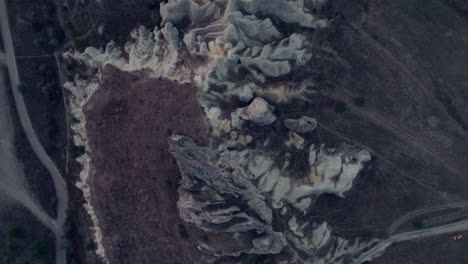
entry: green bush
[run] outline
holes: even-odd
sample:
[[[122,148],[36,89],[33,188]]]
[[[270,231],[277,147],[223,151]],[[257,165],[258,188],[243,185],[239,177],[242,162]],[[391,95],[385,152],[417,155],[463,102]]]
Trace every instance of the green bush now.
[[[340,102],[336,104],[335,107],[335,112],[340,113],[346,112],[347,111],[347,107],[345,103],[341,102]]]
[[[20,93],[24,93],[26,90],[26,86],[23,84],[19,84],[17,85],[17,89]]]
[[[78,39],[74,39],[72,43],[73,48],[76,49],[81,49],[79,48],[83,47],[83,43],[82,41]]]
[[[83,146],[67,145],[67,151],[72,159],[74,159],[81,156],[85,153],[85,147]]]
[[[10,256],[4,256],[2,260],[2,264],[12,264],[13,262],[13,258]]]
[[[88,242],[85,247],[86,249],[86,250],[90,251],[94,251],[97,247],[95,243],[91,241],[92,242]]]
[[[10,239],[17,239],[24,238],[25,234],[24,230],[20,227],[19,226],[15,226],[8,231],[8,235]]]
[[[416,229],[421,230],[419,229],[424,229],[424,223],[423,225],[422,221],[418,220],[414,220],[416,221],[413,221],[413,225]]]
[[[182,239],[184,239],[184,240],[189,238],[189,235],[187,230],[184,225],[180,224],[179,223],[178,228],[179,234]]]
[[[18,250],[18,246],[17,245],[12,243],[8,243],[6,247],[10,252],[16,252]]]
[[[365,106],[366,102],[366,98],[362,96],[355,98],[355,100],[354,101],[357,106],[361,107]]]
[[[153,25],[154,26],[159,25],[161,21],[160,13],[158,9],[154,9],[150,11],[150,19]]]
[[[67,122],[70,124],[74,124],[79,123],[79,120],[74,117],[73,115],[69,114],[67,117]]]
[[[27,251],[27,258],[29,262],[41,261],[45,261],[47,258],[48,245],[46,241],[34,241],[30,246]]]
[[[64,72],[63,75],[64,80],[68,82],[74,81],[73,80],[74,78],[73,73],[69,72]]]

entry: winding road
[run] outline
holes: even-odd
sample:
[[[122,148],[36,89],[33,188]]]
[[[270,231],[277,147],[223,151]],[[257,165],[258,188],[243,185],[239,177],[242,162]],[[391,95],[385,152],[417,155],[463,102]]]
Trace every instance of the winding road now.
[[[465,202],[461,202],[443,205],[431,207],[429,208],[425,208],[413,211],[399,218],[392,223],[389,227],[386,232],[388,236],[392,235],[401,225],[413,218],[424,214],[440,211],[448,209],[459,208],[467,207],[468,205],[468,201],[463,201]]]
[[[387,248],[394,243],[418,239],[445,234],[448,233],[457,232],[461,231],[468,230],[468,220],[458,222],[435,227],[422,230],[400,233],[389,237],[381,241],[374,247],[370,250],[361,255],[354,263],[356,264],[360,264],[366,261],[369,261],[381,255],[384,251]]]
[[[4,43],[5,50],[4,59],[7,65],[13,94],[18,113],[23,129],[34,152],[38,158],[48,171],[52,177],[57,196],[58,203],[57,206],[57,215],[55,232],[56,242],[56,264],[66,264],[66,258],[65,251],[62,246],[62,240],[64,236],[63,228],[62,227],[66,220],[66,212],[69,200],[66,182],[55,165],[45,151],[33,129],[22,95],[16,88],[20,83],[14,50],[13,42],[9,25],[7,6],[5,0],[0,0],[0,19],[1,31]]]

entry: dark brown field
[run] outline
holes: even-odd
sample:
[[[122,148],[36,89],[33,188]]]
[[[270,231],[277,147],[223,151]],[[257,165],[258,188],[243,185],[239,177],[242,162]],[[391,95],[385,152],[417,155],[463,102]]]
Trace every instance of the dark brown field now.
[[[198,261],[200,257],[195,245],[196,240],[204,236],[187,226],[179,219],[176,206],[177,198],[176,183],[179,172],[175,161],[168,152],[167,137],[173,132],[189,135],[202,144],[206,144],[207,127],[201,109],[196,100],[197,88],[166,80],[141,80],[137,74],[126,73],[113,69],[106,69],[103,86],[93,97],[86,107],[87,119],[87,129],[89,134],[95,172],[93,179],[93,189],[95,204],[104,234],[106,252],[111,263],[193,263]],[[187,229],[188,239],[184,234],[183,228]]]

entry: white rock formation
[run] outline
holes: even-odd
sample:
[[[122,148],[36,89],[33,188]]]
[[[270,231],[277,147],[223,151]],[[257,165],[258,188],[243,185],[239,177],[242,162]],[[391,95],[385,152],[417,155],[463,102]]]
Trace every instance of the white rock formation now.
[[[286,119],[282,122],[287,128],[294,131],[298,133],[306,133],[314,131],[317,126],[317,120],[314,118],[304,116],[298,119]]]
[[[242,119],[249,120],[261,126],[269,125],[275,122],[277,118],[272,112],[275,110],[275,107],[269,104],[263,99],[257,96],[246,108],[242,110],[243,112]]]
[[[311,165],[311,170],[309,178],[313,185],[312,189],[316,194],[325,193],[333,193],[339,196],[344,197],[343,193],[350,189],[355,178],[359,172],[363,168],[363,164],[371,159],[371,157],[368,151],[362,150],[356,153],[352,151],[333,153],[328,151],[322,146],[318,154],[312,149],[310,153],[309,160],[317,159]]]
[[[331,232],[326,222],[324,222],[315,229],[314,230],[312,234],[312,242],[315,248],[319,248],[318,249],[322,247],[329,241],[331,236]]]
[[[96,245],[96,254],[101,258],[104,263],[109,263],[106,257],[105,250],[102,241],[103,240],[102,231],[99,225],[99,221],[93,207],[90,180],[92,168],[91,167],[91,153],[88,144],[88,140],[85,127],[86,123],[86,119],[83,111],[83,107],[98,89],[100,85],[95,81],[87,82],[87,81],[75,78],[74,82],[66,82],[63,87],[70,91],[72,95],[69,104],[71,113],[79,122],[70,125],[75,134],[73,138],[76,146],[85,146],[86,153],[77,158],[77,162],[81,164],[82,168],[79,177],[79,181],[75,184],[83,193],[86,203],[83,205],[92,220],[92,224],[91,228],[94,232],[94,241]]]

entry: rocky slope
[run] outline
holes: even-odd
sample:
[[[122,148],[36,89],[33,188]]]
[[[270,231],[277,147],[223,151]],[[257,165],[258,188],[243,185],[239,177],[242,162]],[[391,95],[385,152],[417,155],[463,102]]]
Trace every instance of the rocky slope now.
[[[277,0],[261,1],[229,0],[209,1],[176,0],[161,4],[162,23],[152,31],[141,26],[132,33],[132,39],[123,49],[110,42],[104,50],[89,47],[82,53],[71,51],[64,54],[65,59],[78,61],[96,73],[85,81],[77,77],[65,86],[73,93],[72,112],[81,122],[73,127],[76,133],[75,143],[86,147],[89,153],[78,160],[85,166],[78,186],[84,191],[87,202],[86,207],[93,220],[99,255],[106,260],[98,218],[93,209],[89,181],[92,158],[86,134],[86,118],[83,112],[83,107],[99,87],[106,66],[111,65],[123,71],[139,72],[149,79],[163,78],[194,85],[200,89],[199,101],[212,128],[209,146],[198,146],[187,136],[173,135],[168,140],[171,154],[176,158],[182,175],[177,208],[181,219],[209,233],[221,233],[232,240],[244,242],[228,249],[220,250],[216,243],[200,243],[198,248],[213,261],[223,260],[252,255],[269,255],[276,263],[346,263],[372,247],[378,239],[342,238],[333,233],[333,227],[324,222],[307,219],[319,196],[328,194],[345,197],[365,164],[372,159],[368,151],[343,143],[328,148],[327,142],[319,142],[311,135],[319,124],[313,117],[299,115],[285,119],[274,105],[287,105],[298,101],[307,103],[315,85],[310,77],[297,74],[300,68],[312,63],[312,41],[298,29],[315,30],[327,27],[328,22],[316,15],[312,15],[312,10],[320,10],[324,1],[298,1]],[[187,17],[192,24],[183,28],[181,20]],[[295,165],[300,156],[303,161],[301,167]]]

